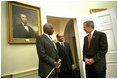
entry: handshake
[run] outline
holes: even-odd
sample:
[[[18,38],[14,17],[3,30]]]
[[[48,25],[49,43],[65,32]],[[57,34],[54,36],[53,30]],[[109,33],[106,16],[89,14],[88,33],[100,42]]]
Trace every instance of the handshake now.
[[[55,69],[56,67],[57,69],[60,68],[61,64],[61,60],[60,58],[58,62],[54,62]]]

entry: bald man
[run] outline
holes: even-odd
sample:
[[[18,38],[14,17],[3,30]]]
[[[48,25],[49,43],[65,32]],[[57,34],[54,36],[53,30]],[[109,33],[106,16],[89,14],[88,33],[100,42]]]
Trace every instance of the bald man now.
[[[59,52],[58,55],[59,53],[59,58],[62,60],[60,68],[59,78],[72,78],[73,76],[72,70],[76,69],[75,68],[75,66],[73,60],[71,49],[69,43],[63,42],[64,38],[65,37],[61,34],[57,34],[57,37],[56,35],[58,42],[56,44],[57,48]]]
[[[58,63],[59,58],[56,46],[54,42],[52,40],[50,36],[51,35],[52,35],[54,31],[53,28],[52,24],[45,24],[43,27],[44,34],[40,36],[37,36],[36,43],[37,52],[39,57],[39,74],[37,74],[43,78],[47,78],[46,77],[54,66],[56,68],[49,77],[52,78],[58,78],[58,70],[60,66],[60,63]]]

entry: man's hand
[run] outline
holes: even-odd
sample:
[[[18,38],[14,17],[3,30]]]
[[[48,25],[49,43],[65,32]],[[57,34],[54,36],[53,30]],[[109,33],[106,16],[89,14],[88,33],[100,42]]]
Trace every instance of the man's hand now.
[[[58,74],[59,73],[61,72],[59,67],[57,70]]]
[[[89,59],[89,62],[92,64],[95,62],[93,58]]]
[[[90,59],[86,58],[85,57],[85,62],[89,65],[91,65],[95,62],[93,58]]]
[[[86,63],[90,61],[89,60],[88,58],[85,58],[85,61]]]
[[[72,70],[76,70],[74,69],[76,68],[74,64],[72,64]]]
[[[56,68],[60,68],[61,64],[60,62],[58,63],[59,62],[54,62],[55,69]]]

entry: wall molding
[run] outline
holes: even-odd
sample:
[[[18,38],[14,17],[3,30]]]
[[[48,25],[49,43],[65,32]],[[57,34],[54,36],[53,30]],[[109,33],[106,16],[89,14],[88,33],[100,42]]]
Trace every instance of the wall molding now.
[[[38,76],[38,68],[33,68],[35,69],[29,69],[24,71],[18,72],[17,72],[10,74],[11,76],[12,74],[12,78],[40,78],[40,76]],[[1,77],[7,76],[9,75],[2,75],[4,76]]]
[[[1,78],[13,78],[13,76],[11,75],[3,75],[5,76],[1,76]]]
[[[36,68],[37,69],[32,69],[24,71],[19,73],[13,74],[13,78],[39,78],[38,73],[38,69]]]

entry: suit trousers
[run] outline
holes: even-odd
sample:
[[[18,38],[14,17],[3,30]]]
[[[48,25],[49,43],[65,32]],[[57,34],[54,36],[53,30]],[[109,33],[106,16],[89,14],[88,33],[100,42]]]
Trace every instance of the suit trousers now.
[[[58,78],[58,74],[52,74],[48,77],[51,78]],[[41,78],[46,78],[46,76],[42,76]]]
[[[73,78],[73,71],[68,69],[68,67],[66,71],[66,72],[61,71],[59,74],[59,78]]]
[[[89,78],[105,78],[106,76],[106,70],[100,71],[95,71],[92,66],[87,66],[86,69],[86,77]]]

